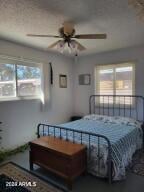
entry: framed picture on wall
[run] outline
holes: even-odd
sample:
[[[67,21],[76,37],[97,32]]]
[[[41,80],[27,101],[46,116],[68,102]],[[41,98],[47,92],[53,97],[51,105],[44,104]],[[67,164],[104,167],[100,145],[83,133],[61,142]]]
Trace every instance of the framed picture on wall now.
[[[62,88],[67,88],[67,75],[60,74],[59,77],[59,87]]]
[[[80,74],[79,77],[79,85],[90,85],[91,83],[91,78],[90,74]]]

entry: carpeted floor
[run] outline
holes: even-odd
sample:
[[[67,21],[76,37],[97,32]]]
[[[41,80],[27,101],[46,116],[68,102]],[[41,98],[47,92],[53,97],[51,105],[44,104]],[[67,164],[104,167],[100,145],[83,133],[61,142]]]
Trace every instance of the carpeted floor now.
[[[143,192],[144,190],[144,177],[136,174],[133,174],[132,171],[128,171],[126,180],[124,180],[120,182],[114,182],[113,184],[109,185],[108,182],[101,180],[89,175],[83,175],[78,178],[74,181],[73,186],[72,192],[134,192],[138,191],[139,192]],[[66,189],[65,182],[58,177],[56,177],[52,175],[47,171],[36,166],[34,166],[34,172],[45,179],[51,182],[53,182]],[[29,152],[28,150],[23,153],[20,153],[14,156],[12,156],[7,159],[8,161],[12,161],[28,170],[29,170]]]
[[[45,181],[42,178],[38,177],[33,173],[32,173],[17,165],[14,163],[10,162],[0,166],[0,192],[62,192],[64,191],[54,186],[52,184]]]
[[[130,168],[133,173],[141,176],[144,176],[144,151],[143,150],[139,150],[134,154],[131,166],[131,168]]]

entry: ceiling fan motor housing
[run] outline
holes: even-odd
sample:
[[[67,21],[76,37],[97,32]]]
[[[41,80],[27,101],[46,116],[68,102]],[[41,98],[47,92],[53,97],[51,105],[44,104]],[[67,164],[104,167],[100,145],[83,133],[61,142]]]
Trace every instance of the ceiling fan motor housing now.
[[[59,30],[60,36],[66,40],[69,39],[75,35],[75,29],[73,29],[70,31],[71,30],[67,31],[63,28],[65,27],[61,27]]]

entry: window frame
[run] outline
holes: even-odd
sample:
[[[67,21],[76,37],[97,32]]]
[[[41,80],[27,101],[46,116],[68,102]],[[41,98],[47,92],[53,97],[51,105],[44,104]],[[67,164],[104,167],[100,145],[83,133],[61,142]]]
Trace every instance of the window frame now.
[[[15,96],[11,96],[2,98],[0,98],[0,102],[9,101],[25,100],[30,100],[41,99],[42,85],[42,64],[38,63],[32,63],[25,61],[20,61],[13,59],[15,60],[11,59],[6,59],[0,58],[0,65],[3,64],[11,64],[15,65],[15,69],[14,73],[15,77],[15,94],[16,92]],[[39,95],[35,95],[19,96],[18,93],[18,84],[17,71],[17,67],[18,65],[32,67],[38,67],[40,69],[40,73],[41,87],[40,93]]]
[[[108,64],[102,64],[96,65],[95,70],[95,94],[100,95],[100,84],[99,73],[98,75],[100,69],[101,71],[102,67],[103,69],[107,69],[111,67],[113,70],[114,68],[113,83],[113,95],[116,95],[116,68],[121,67],[128,67],[132,66],[133,71],[132,72],[132,95],[135,95],[135,71],[136,73],[135,68],[135,62],[131,61],[125,61],[127,62],[123,62]],[[109,103],[110,108],[111,107],[116,106],[120,107],[118,106],[123,106],[124,104],[120,103],[121,104],[117,103],[116,102],[115,98],[114,97],[113,103]],[[103,105],[103,102],[100,102],[100,97],[99,100],[96,100],[96,105]],[[125,104],[127,106],[131,106],[130,105],[134,107],[134,98],[132,101],[132,104]],[[108,105],[108,103],[104,103],[104,105]]]

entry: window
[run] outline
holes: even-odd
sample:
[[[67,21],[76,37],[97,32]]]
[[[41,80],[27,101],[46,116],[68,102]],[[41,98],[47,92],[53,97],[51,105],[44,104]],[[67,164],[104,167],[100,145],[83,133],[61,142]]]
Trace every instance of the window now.
[[[0,67],[0,98],[12,97],[16,97],[16,85],[15,81],[16,83],[15,72],[15,65],[13,64],[1,64]]]
[[[9,100],[22,97],[32,98],[40,98],[41,88],[41,67],[37,65],[28,65],[18,64],[7,62],[1,62],[0,60],[0,100]]]
[[[96,94],[105,95],[133,95],[135,91],[135,65],[132,63],[121,63],[123,64],[104,65],[100,65],[96,67]],[[103,98],[100,98],[100,103],[110,103],[123,104],[124,102],[124,98],[119,99],[118,97],[115,101],[114,101],[112,97],[109,97],[109,101],[108,102],[108,98],[103,101]],[[126,97],[125,100],[125,104],[128,104],[126,105],[132,104],[133,101],[128,97]]]
[[[41,85],[40,68],[36,67],[32,67],[19,65],[17,67],[17,92],[18,96],[33,96],[40,95]]]

